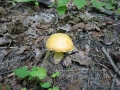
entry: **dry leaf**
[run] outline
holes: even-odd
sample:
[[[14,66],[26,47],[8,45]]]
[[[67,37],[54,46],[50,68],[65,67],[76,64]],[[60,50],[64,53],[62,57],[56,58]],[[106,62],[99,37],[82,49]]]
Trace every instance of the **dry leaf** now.
[[[44,25],[46,24],[44,24],[40,26],[40,28],[45,29],[47,29],[51,27],[51,25],[49,24]]]
[[[86,55],[83,55],[85,54],[81,51],[77,52],[75,54],[71,55],[70,54],[72,61],[78,62],[80,65],[84,65],[89,66],[91,63],[91,58]]]
[[[9,38],[5,36],[1,37],[0,38],[0,45],[4,45],[12,42],[13,41]]]
[[[80,82],[79,78],[78,80],[73,80],[73,82],[69,85],[68,86],[68,90],[79,90],[79,86],[81,82]]]
[[[71,59],[68,55],[64,60],[63,58],[63,64],[62,62],[63,66],[67,67],[71,65],[72,63]]]
[[[20,48],[19,51],[16,52],[16,54],[22,54],[27,48],[27,46],[24,46]]]
[[[44,52],[43,51],[36,48],[35,50],[36,56],[37,61],[38,60],[43,56]]]
[[[74,24],[72,28],[73,30],[82,29],[86,26],[85,25],[84,23],[79,23],[75,25]]]
[[[103,77],[107,79],[111,79],[111,77],[108,73],[108,71],[104,68],[102,68],[103,73]]]
[[[58,27],[57,30],[61,30],[59,29],[66,31],[67,32],[71,30],[71,26],[68,24],[66,24],[66,25]]]
[[[96,30],[100,31],[100,28],[98,27],[93,23],[89,23],[85,25],[85,30],[92,30],[96,29]]]
[[[12,50],[9,49],[0,49],[0,63],[6,55]]]
[[[90,49],[89,45],[85,45],[84,48],[85,55],[86,54],[88,54],[90,50]]]

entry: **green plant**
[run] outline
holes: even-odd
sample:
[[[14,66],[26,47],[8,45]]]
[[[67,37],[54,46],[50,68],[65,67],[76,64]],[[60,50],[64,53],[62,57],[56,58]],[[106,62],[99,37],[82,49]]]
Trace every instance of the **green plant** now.
[[[69,0],[58,0],[58,2],[56,2],[57,7],[56,11],[57,10],[59,15],[60,15],[64,14],[67,9],[67,8],[66,4],[70,3],[68,2],[72,0]],[[72,1],[74,4],[78,9],[80,9],[86,5],[87,4],[86,0],[73,0]]]
[[[59,15],[60,15],[64,14],[67,9],[68,9],[67,5],[69,2],[73,2],[74,5],[79,9],[83,8],[84,6],[90,3],[92,3],[92,7],[98,8],[99,10],[100,7],[104,7],[109,10],[111,10],[115,8],[116,7],[112,5],[114,4],[113,0],[106,0],[103,2],[99,0],[93,0],[89,1],[85,0],[56,0],[53,4],[48,7],[51,7],[55,5],[58,7],[56,9]],[[39,2],[38,4],[37,0],[13,0],[12,2],[14,6],[15,4],[15,2],[31,2],[31,1],[35,3],[35,5],[39,5]],[[120,12],[120,10],[117,11]]]
[[[60,76],[60,72],[56,71],[58,72],[53,73],[51,76],[52,78],[59,77]]]
[[[34,80],[32,79],[36,80],[37,84],[38,82],[39,84],[42,88],[48,88],[50,90],[59,90],[59,88],[57,87],[49,88],[52,86],[50,82],[42,82],[42,81],[47,75],[47,70],[45,68],[41,67],[39,67],[33,66],[31,70],[27,70],[29,69],[26,67],[22,67],[17,69],[13,71],[15,75],[19,77],[20,78],[24,79],[24,78],[28,77],[28,80]],[[52,74],[51,77],[54,78],[59,76],[60,74],[60,72],[56,72]],[[24,90],[28,90],[25,88],[21,89]]]

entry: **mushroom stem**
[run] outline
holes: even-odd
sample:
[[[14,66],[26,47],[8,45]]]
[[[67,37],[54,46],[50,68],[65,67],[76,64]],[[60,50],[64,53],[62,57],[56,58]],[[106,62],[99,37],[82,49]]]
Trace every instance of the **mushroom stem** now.
[[[55,52],[54,55],[54,64],[58,64],[63,58],[64,57],[64,53],[62,52]]]

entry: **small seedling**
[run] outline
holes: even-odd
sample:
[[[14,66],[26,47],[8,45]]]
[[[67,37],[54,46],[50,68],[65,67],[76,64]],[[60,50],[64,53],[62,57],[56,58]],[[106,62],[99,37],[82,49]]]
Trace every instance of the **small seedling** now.
[[[54,78],[59,77],[60,76],[60,72],[56,71],[58,72],[53,73],[51,77]]]
[[[60,88],[56,87],[51,88],[51,83],[49,82],[42,82],[42,78],[43,80],[47,75],[47,70],[45,68],[41,67],[39,67],[33,66],[31,70],[30,69],[29,71],[27,67],[22,67],[17,69],[13,71],[15,75],[19,77],[20,78],[24,79],[24,78],[28,77],[28,80],[34,80],[32,79],[36,80],[37,84],[38,82],[39,84],[42,88],[48,88],[50,90],[60,90],[58,89]],[[59,76],[60,74],[60,72],[56,72],[54,73],[53,73],[51,77],[54,78]],[[24,90],[28,90],[25,88],[21,89]]]

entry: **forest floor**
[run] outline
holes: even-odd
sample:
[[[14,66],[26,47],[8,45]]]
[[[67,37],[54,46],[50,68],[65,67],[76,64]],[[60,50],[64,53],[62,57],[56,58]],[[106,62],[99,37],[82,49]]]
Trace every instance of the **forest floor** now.
[[[29,90],[33,90],[34,85],[33,82],[29,82],[25,79],[21,79],[15,76],[13,72],[17,68],[25,66],[29,68],[33,66],[41,66],[47,69],[48,76],[48,80],[52,80],[52,86],[58,86],[60,90],[120,90],[120,32],[120,22],[119,18],[116,20],[111,16],[106,15],[95,10],[81,10],[71,9],[67,11],[64,15],[60,16],[57,13],[55,8],[45,8],[36,6],[31,3],[18,3],[15,7],[10,3],[1,3],[0,12],[0,70],[0,87],[4,90],[22,90],[23,87],[25,87]],[[72,40],[74,44],[74,50],[70,52],[70,55],[65,57],[60,63],[55,65],[52,60],[54,59],[49,56],[46,59],[46,54],[48,51],[45,46],[47,38],[54,33],[65,33],[69,35]],[[49,76],[56,71],[60,71],[60,76],[54,79],[50,78]],[[43,89],[38,85],[35,90],[46,90],[48,89]],[[12,89],[6,89],[6,86],[8,86]]]

